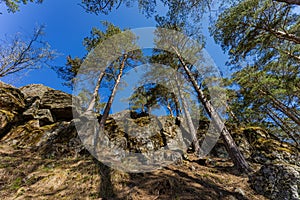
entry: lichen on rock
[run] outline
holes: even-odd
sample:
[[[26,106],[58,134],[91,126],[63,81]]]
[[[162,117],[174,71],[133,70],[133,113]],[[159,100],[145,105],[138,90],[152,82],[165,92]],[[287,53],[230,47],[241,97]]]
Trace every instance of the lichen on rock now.
[[[282,164],[270,164],[268,165],[263,165],[260,170],[250,176],[249,181],[252,188],[260,194],[266,196],[271,199],[278,200],[280,199],[285,200],[300,200],[300,167],[294,165]]]

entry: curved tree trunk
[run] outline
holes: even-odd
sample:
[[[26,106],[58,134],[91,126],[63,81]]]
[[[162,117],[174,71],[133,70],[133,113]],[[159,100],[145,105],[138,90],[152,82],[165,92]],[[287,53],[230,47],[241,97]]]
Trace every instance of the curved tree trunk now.
[[[210,117],[216,128],[221,132],[221,136],[224,141],[225,147],[229,154],[235,166],[240,172],[247,173],[252,171],[252,170],[245,159],[243,155],[238,148],[233,139],[231,135],[227,129],[224,125],[224,124],[212,105],[205,96],[204,94],[198,85],[190,70],[189,70],[182,57],[176,48],[173,47],[173,48],[183,67],[187,75],[189,80],[192,84],[197,94],[199,101],[201,102],[205,109],[207,113]]]

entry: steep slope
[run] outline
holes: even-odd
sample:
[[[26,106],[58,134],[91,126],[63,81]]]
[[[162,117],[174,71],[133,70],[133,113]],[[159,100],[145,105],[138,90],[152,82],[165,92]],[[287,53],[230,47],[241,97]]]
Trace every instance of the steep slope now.
[[[239,199],[260,200],[267,199],[262,196],[257,194],[250,188],[247,177],[243,177],[235,174],[231,163],[225,160],[219,159],[213,159],[204,167],[192,159],[179,165],[172,165],[162,169],[150,173],[130,174],[110,169],[95,160],[90,156],[50,158],[44,158],[27,149],[18,150],[2,144],[0,147],[0,193],[1,199],[93,199],[134,199],[138,200],[157,199],[200,199],[206,200],[225,199]]]
[[[175,163],[149,173],[126,173],[109,168],[92,157],[82,144],[77,133],[72,114],[72,96],[42,85],[30,85],[18,89],[12,86],[0,82],[0,193],[1,199],[250,199],[299,199],[300,177],[298,150],[287,143],[279,142],[265,131],[258,127],[232,128],[232,135],[255,172],[248,177],[237,173],[228,157],[221,140],[217,144],[209,156],[200,160],[192,154],[187,154]],[[106,129],[109,139],[113,141],[125,141],[123,148],[129,151],[147,153],[150,147],[156,149],[172,144],[178,136],[176,129],[176,120],[168,117],[159,118],[167,123],[157,132],[153,131],[153,136],[148,140],[138,139],[132,136],[128,136],[124,130],[116,125],[115,120],[120,115],[127,114],[124,112],[113,115],[106,123]],[[150,119],[146,116],[131,118],[125,123],[147,124]],[[199,131],[199,137],[206,133],[207,121],[202,121]]]

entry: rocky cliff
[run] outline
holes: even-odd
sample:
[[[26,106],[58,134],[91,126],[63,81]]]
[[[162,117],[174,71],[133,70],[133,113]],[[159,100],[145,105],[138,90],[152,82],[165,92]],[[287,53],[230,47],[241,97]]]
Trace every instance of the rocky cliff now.
[[[24,87],[18,88],[0,82],[0,144],[16,149],[27,151],[28,150],[34,155],[38,155],[46,159],[60,159],[68,157],[89,156],[89,155],[78,136],[75,125],[72,113],[73,108],[72,101],[72,96],[63,92],[41,85],[29,85]],[[299,199],[300,188],[299,165],[299,150],[287,143],[280,142],[265,131],[258,127],[247,127],[245,128],[232,128],[231,132],[236,142],[247,159],[256,170],[249,178],[249,184],[257,193],[262,194],[271,199]],[[150,150],[163,148],[165,145],[171,146],[179,138],[175,119],[168,117],[160,117],[164,125],[158,130],[153,131],[152,136],[146,140],[142,137],[136,137],[127,135],[125,129],[116,126],[115,118],[119,116],[114,116],[109,118],[106,124],[106,129],[109,139],[113,141],[122,141],[122,148],[128,151],[146,153]],[[228,155],[221,140],[220,140],[202,165],[212,165],[214,159],[223,159],[228,160]],[[135,123],[141,125],[146,124],[150,117],[144,116],[133,119],[128,119],[129,123]],[[207,121],[200,122],[199,137],[203,136],[208,125]],[[188,137],[180,140],[191,140]],[[182,160],[181,165],[186,162]],[[125,114],[121,113],[116,115]]]
[[[3,83],[0,83],[0,119],[1,123],[0,136],[1,141],[13,146],[20,148],[24,148],[29,147],[38,150],[42,154],[46,156],[65,153],[70,153],[70,149],[65,145],[71,142],[76,138],[76,131],[74,126],[72,126],[71,120],[73,119],[72,110],[72,96],[68,94],[50,88],[42,85],[29,85],[18,89]],[[68,152],[65,152],[67,148]]]

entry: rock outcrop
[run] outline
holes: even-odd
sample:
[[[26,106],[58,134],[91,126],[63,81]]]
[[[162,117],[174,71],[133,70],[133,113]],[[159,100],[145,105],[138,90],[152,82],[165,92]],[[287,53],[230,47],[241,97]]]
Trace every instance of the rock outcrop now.
[[[19,117],[19,113],[21,113],[25,110],[26,102],[25,104],[25,99],[23,94],[20,90],[2,82],[0,82],[0,139],[11,129],[14,124],[21,120]]]
[[[72,96],[63,92],[38,84],[34,84],[22,87],[19,89],[3,83],[0,87],[0,104],[1,102],[0,117],[1,124],[0,131],[0,140],[20,148],[31,148],[46,157],[62,155],[66,155],[71,152],[77,153],[84,150],[78,135],[75,122],[73,118],[72,111],[76,110],[73,105]],[[174,118],[167,117],[155,118],[156,122],[154,127],[150,122],[150,117],[146,116],[132,119],[129,110],[112,115],[106,122],[106,131],[107,139],[121,147],[126,151],[136,153],[146,153],[150,151],[166,148],[166,146],[170,149],[174,149],[179,142],[182,142],[182,138],[178,139],[179,131]],[[139,126],[147,126],[146,131],[139,131]],[[79,113],[75,113],[77,117]],[[102,117],[98,116],[99,120]]]
[[[63,92],[56,90],[50,88],[39,84],[34,84],[22,87],[21,86],[20,90],[24,95],[29,105],[29,110],[25,114],[34,118],[38,118],[39,120],[43,120],[49,123],[53,123],[53,121],[69,121],[73,119],[72,108],[73,110],[72,100],[72,96]]]
[[[0,82],[0,141],[19,148],[28,148],[39,153],[44,157],[53,157],[71,155],[87,152],[78,135],[76,127],[76,120],[81,122],[81,118],[73,119],[72,111],[76,110],[72,103],[72,95],[41,85],[29,85],[19,89],[9,85]],[[236,142],[248,161],[260,165],[261,169],[250,176],[250,183],[253,189],[261,194],[265,194],[268,198],[275,199],[299,199],[299,151],[294,147],[288,143],[281,142],[259,127],[249,127],[240,129],[232,129],[231,133]],[[132,117],[132,113],[126,111],[112,115],[108,118],[105,128],[105,136],[112,144],[125,151],[135,153],[140,153],[146,157],[149,156],[148,152],[164,149],[174,150],[181,154],[180,150],[188,147],[192,138],[185,133],[183,126],[178,126],[178,119],[166,116],[155,118],[151,118],[151,116],[140,116]],[[219,157],[228,157],[228,155],[221,140],[220,139],[210,154]],[[198,130],[199,138],[204,135],[209,123],[206,121],[202,121]],[[144,132],[135,128],[138,127],[147,127]],[[171,160],[178,159],[178,156],[169,155]],[[152,127],[151,120],[155,120],[157,127]],[[101,117],[102,116],[98,116],[98,121]]]
[[[37,151],[47,157],[51,156],[55,156],[59,154],[68,154],[72,150],[73,150],[70,144],[76,139],[77,135],[75,127],[71,122],[73,118],[72,113],[72,96],[63,92],[38,84],[34,84],[22,87],[19,89],[7,84],[0,82],[0,140],[19,148],[29,147]]]
[[[239,148],[248,161],[253,164],[260,164],[260,169],[249,176],[249,182],[252,188],[259,194],[261,194],[271,199],[278,200],[300,200],[300,178],[299,171],[300,167],[299,150],[295,147],[288,143],[278,141],[278,139],[271,135],[266,131],[259,127],[249,127],[245,128],[233,129],[231,132],[233,137]],[[222,141],[220,140],[212,150],[211,155],[222,157],[228,157],[228,153],[226,151]]]
[[[294,165],[280,164],[271,164],[262,166],[260,170],[252,175],[251,175],[249,180],[253,189],[260,194],[266,196],[271,199],[278,200],[300,200],[300,167]]]
[[[278,139],[271,135],[260,127],[247,127],[234,132],[233,136],[239,147],[246,157],[251,163],[257,163],[262,165],[258,171],[249,176],[249,182],[252,188],[258,193],[275,200],[300,200],[300,167],[299,152],[297,148],[288,143],[278,141]]]
[[[263,165],[267,163],[275,163],[279,162],[296,165],[300,166],[299,151],[296,147],[288,143],[280,141],[276,138],[263,129],[259,127],[248,127],[244,128],[234,129],[231,132],[232,136],[246,159],[252,163],[257,163]],[[214,148],[211,153],[211,155],[219,157],[228,157],[228,153],[227,153],[222,140],[219,140]]]

